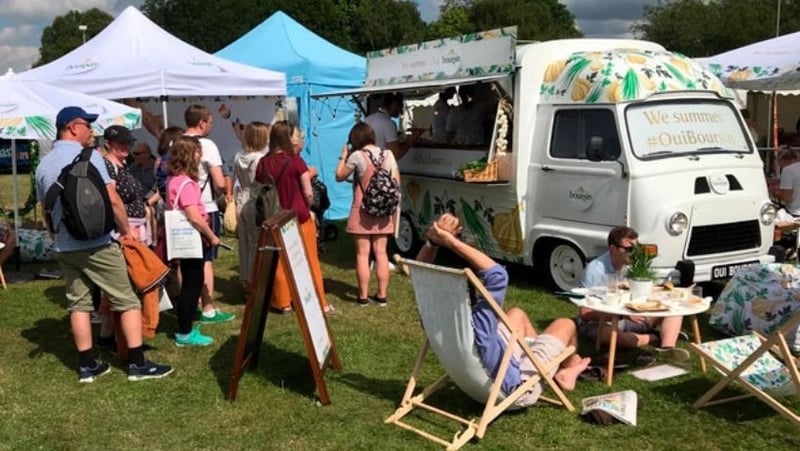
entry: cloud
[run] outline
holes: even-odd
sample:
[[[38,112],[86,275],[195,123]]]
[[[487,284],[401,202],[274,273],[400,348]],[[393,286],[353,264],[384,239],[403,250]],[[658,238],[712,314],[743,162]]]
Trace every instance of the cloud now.
[[[129,3],[116,0],[63,0],[59,1],[47,0],[0,0],[0,8],[6,21],[13,19],[23,19],[34,20],[38,22],[45,18],[48,22],[58,15],[62,15],[70,10],[85,11],[93,8],[97,8],[106,11],[117,11],[117,3]]]
[[[39,30],[32,25],[26,24],[15,27],[11,26],[0,28],[0,42],[7,44],[13,44],[30,42],[32,38],[37,39],[39,37],[33,32]]]
[[[2,45],[0,48],[0,62],[2,62],[4,66],[0,67],[0,73],[5,73],[7,69],[11,68],[18,73],[30,68],[35,61],[39,58],[39,51],[38,47],[24,46],[12,46]]]
[[[579,27],[586,37],[609,38],[613,37],[622,38],[632,37],[630,27],[634,21],[642,19],[645,5],[655,5],[657,0],[560,0],[575,17]]]
[[[51,25],[55,17],[62,15],[72,10],[83,11],[95,8],[105,11],[115,17],[129,5],[140,7],[144,0],[0,0],[0,10],[2,14],[0,18],[0,71],[4,72],[7,67],[11,67],[18,72],[28,69],[39,57],[38,49],[44,27]]]

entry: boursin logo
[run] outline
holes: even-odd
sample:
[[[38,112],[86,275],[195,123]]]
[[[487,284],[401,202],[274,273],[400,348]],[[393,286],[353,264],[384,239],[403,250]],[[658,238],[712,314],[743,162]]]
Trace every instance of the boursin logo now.
[[[461,60],[460,56],[453,47],[446,54],[442,56],[442,64],[460,64]]]
[[[72,74],[77,74],[89,72],[97,68],[99,64],[87,57],[83,62],[69,65],[65,68],[65,72]]]
[[[576,189],[570,189],[568,192],[568,197],[570,202],[576,204],[584,209],[589,207],[593,202],[593,195],[587,191],[581,186]]]
[[[206,67],[219,70],[221,72],[226,72],[225,69],[209,61],[202,61],[192,57],[187,61],[190,65],[202,67]]]

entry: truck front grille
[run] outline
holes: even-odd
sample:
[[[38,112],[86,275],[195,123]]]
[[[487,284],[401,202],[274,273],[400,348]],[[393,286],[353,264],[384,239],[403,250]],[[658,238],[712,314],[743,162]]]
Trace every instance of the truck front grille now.
[[[687,253],[687,257],[706,255],[756,248],[761,246],[759,224],[757,220],[693,227]]]

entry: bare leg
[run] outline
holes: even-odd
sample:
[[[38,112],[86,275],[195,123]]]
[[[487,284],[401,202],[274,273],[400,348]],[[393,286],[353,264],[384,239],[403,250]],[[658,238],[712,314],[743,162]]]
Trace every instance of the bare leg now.
[[[76,347],[79,352],[86,351],[92,347],[92,333],[90,319],[90,312],[74,311],[70,312],[70,323],[73,335],[73,339]]]
[[[372,251],[375,258],[375,267],[378,286],[377,296],[380,298],[386,298],[390,275],[388,255],[386,250],[388,239],[387,235],[377,235],[371,237]]]
[[[142,345],[142,322],[141,311],[138,309],[135,309],[126,311],[120,313],[120,320],[122,331],[129,348],[135,348]]]
[[[203,312],[212,312],[216,309],[213,302],[214,284],[214,278],[213,261],[206,261],[203,266],[204,276],[204,284],[202,289],[200,298]]]
[[[618,331],[617,340],[617,346],[621,348],[637,348],[651,344],[651,334],[640,334],[632,332],[628,332]],[[604,327],[600,335],[600,342],[603,344],[608,344],[610,340],[610,333],[611,335],[610,327]]]
[[[357,235],[353,238],[355,239],[356,255],[356,272],[358,288],[358,297],[361,299],[366,299],[368,295],[370,274],[369,263],[370,247],[370,240],[369,236],[363,235]]]
[[[522,331],[524,337],[537,337],[538,335],[527,314],[521,309],[515,307],[510,309],[507,313],[512,328]]]
[[[563,361],[559,369],[553,378],[563,390],[569,391],[574,390],[578,376],[588,367],[591,360],[589,357],[583,358],[579,355],[575,353]],[[577,331],[575,323],[571,319],[563,318],[558,318],[549,325],[543,333],[549,335],[554,336],[567,346],[573,346],[577,348]]]
[[[666,317],[661,320],[661,347],[675,347],[681,329],[683,317],[679,316],[674,317]]]

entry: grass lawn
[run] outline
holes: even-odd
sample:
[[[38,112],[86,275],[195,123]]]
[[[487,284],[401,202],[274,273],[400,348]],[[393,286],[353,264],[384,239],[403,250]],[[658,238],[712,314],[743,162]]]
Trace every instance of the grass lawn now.
[[[99,355],[113,363],[112,373],[91,384],[78,384],[75,370],[77,362],[64,305],[63,281],[38,281],[11,285],[0,297],[0,449],[438,449],[432,443],[399,428],[382,424],[400,400],[422,336],[408,279],[393,275],[387,308],[357,306],[351,240],[341,231],[338,241],[328,243],[323,265],[327,297],[342,312],[329,321],[342,365],[341,372],[328,371],[325,378],[332,405],[320,406],[313,395],[314,385],[295,315],[269,315],[258,369],[243,375],[235,403],[225,400],[244,305],[243,291],[238,283],[236,253],[222,250],[217,266],[216,297],[223,308],[238,314],[234,322],[203,327],[216,340],[214,345],[203,349],[175,348],[170,339],[177,326],[173,315],[165,314],[148,358],[175,366],[176,372],[163,380],[128,383],[121,363],[108,353]],[[629,388],[640,394],[639,427],[617,425],[602,427],[583,422],[578,415],[544,404],[499,417],[489,428],[484,440],[468,445],[464,449],[800,449],[800,431],[764,404],[752,399],[692,413],[688,406],[718,379],[716,373],[700,374],[695,359],[689,375],[654,383],[639,381],[626,372],[616,374],[613,390],[598,382],[583,382],[567,396],[579,408],[581,398]],[[575,316],[576,308],[541,286],[531,269],[513,268],[507,304],[525,309],[540,329],[558,316]],[[447,408],[468,416],[479,416],[482,408],[454,388],[436,397]],[[412,416],[416,423],[448,436],[455,428],[426,414]],[[0,207],[10,198],[9,176],[0,176]],[[430,382],[436,374],[437,364],[432,358],[422,383]],[[43,266],[55,269],[54,263],[23,264],[23,271],[36,271]],[[592,354],[593,344],[582,343],[582,353]],[[798,410],[800,403],[796,397],[787,403]],[[705,338],[715,338],[714,332],[704,327]],[[620,358],[629,360],[636,354],[627,352]],[[27,182],[19,197],[27,196]],[[235,238],[225,240],[235,247]]]

